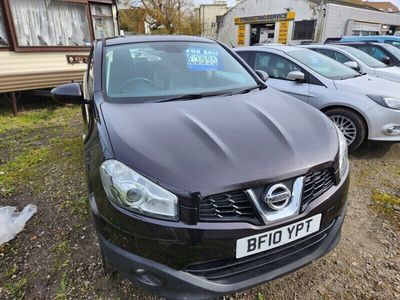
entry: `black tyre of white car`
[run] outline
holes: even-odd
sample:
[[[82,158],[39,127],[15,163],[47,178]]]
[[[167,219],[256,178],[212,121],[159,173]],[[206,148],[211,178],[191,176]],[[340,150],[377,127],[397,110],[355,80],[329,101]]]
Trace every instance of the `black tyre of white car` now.
[[[362,117],[357,113],[349,109],[343,108],[336,108],[325,111],[325,114],[337,125],[344,135],[346,139],[348,145],[349,151],[355,150],[357,148],[363,143],[365,139],[367,134],[367,130],[366,125]]]

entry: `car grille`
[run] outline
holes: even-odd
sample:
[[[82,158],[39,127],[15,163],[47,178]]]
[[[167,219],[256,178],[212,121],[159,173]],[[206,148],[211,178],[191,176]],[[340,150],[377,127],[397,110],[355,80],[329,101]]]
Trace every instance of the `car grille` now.
[[[309,203],[321,195],[333,186],[335,182],[335,178],[334,174],[333,169],[329,168],[322,171],[315,172],[311,172],[306,175],[304,181],[303,194],[303,198],[302,202],[303,208]]]
[[[214,195],[201,199],[199,207],[199,221],[216,222],[246,222],[257,225],[261,224],[258,212],[249,198],[245,191],[236,191],[232,192],[224,193]],[[306,175],[304,181],[302,204],[303,211],[309,203],[320,196],[334,185],[335,181],[334,171],[331,167],[322,171],[311,172]]]
[[[260,224],[256,211],[247,195],[244,191],[237,191],[214,195],[204,198],[200,201],[199,212],[199,219],[202,221],[230,222],[235,222],[239,221],[244,222],[248,222],[254,224]]]
[[[183,270],[194,275],[204,277],[208,280],[223,284],[230,284],[235,283],[250,277],[254,277],[267,272],[271,272],[275,269],[282,267],[282,260],[285,260],[285,264],[289,264],[291,260],[295,261],[317,249],[329,233],[335,222],[335,219],[328,226],[316,233],[294,242],[265,252],[238,259],[233,258],[224,260],[204,262],[189,265]]]

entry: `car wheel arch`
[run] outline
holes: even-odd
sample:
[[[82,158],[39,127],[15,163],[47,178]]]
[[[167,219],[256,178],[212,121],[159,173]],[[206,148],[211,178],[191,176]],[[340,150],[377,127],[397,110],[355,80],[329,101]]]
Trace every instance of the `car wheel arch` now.
[[[353,107],[345,105],[329,105],[331,106],[326,106],[320,109],[321,112],[325,113],[330,110],[335,109],[346,109],[351,111],[356,114],[361,118],[364,123],[367,132],[366,133],[367,140],[368,139],[370,130],[370,124],[368,119],[365,114],[364,114],[358,110]]]

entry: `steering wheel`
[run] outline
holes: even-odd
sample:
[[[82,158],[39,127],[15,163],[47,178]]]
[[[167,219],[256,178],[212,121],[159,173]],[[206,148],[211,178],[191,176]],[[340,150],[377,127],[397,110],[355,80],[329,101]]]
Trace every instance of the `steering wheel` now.
[[[120,92],[124,93],[136,91],[134,92],[145,92],[153,90],[158,88],[155,83],[154,83],[150,80],[146,78],[143,78],[139,77],[137,78],[133,78],[129,79],[122,84],[120,88]]]

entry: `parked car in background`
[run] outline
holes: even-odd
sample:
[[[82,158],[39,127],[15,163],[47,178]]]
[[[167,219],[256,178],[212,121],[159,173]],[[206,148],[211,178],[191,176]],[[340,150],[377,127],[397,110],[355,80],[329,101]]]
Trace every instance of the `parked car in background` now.
[[[268,85],[310,104],[322,111],[333,120],[345,135],[350,150],[354,150],[365,140],[392,141],[400,142],[400,84],[383,79],[362,74],[330,58],[311,50],[299,47],[279,46],[272,47],[266,46],[262,47],[242,47],[234,49],[252,68],[267,72],[270,77]]]
[[[342,37],[329,37],[331,38],[327,38],[324,43],[325,44],[332,44],[340,42],[341,38]]]
[[[327,56],[343,64],[354,69],[359,72],[389,80],[394,81],[400,83],[400,68],[395,66],[390,67],[371,56],[360,50],[349,46],[340,45],[336,45],[314,45],[306,46],[304,47],[315,51],[319,53]]]
[[[340,130],[324,115],[311,107],[265,85],[266,74],[259,70],[260,77],[235,54],[218,42],[198,37],[154,36],[149,35],[107,39],[95,42],[83,89],[77,82],[61,86],[52,91],[54,98],[60,101],[84,104],[87,129],[84,145],[90,203],[106,267],[119,272],[147,289],[168,299],[207,299],[233,293],[275,278],[302,267],[328,252],[338,243],[346,205],[349,170],[346,141]]]
[[[384,35],[376,35],[374,36],[345,36],[340,38],[340,42],[372,42],[389,44],[394,46],[398,48],[400,48],[400,36]]]
[[[388,44],[380,43],[358,42],[348,42],[346,43],[339,43],[341,44],[353,47],[358,49],[366,53],[389,66],[396,66],[400,67],[400,49]]]

